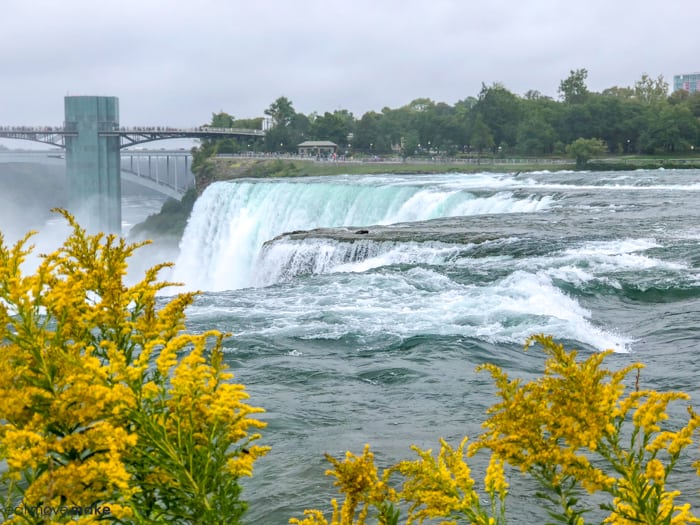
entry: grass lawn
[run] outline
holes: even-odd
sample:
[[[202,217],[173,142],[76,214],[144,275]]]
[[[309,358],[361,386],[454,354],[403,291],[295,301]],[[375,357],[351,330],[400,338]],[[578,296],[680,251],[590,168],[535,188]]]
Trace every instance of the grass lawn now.
[[[418,161],[409,159],[405,162],[397,161],[377,161],[331,162],[295,159],[291,158],[232,160],[226,157],[218,157],[216,161],[216,180],[223,180],[246,177],[262,177],[321,176],[348,174],[409,174],[432,173],[514,172],[540,170],[556,171],[575,168],[572,161],[548,160],[539,162],[505,161],[483,159],[479,162],[449,161]]]
[[[461,160],[453,159],[432,161],[428,159],[409,159],[404,162],[396,160],[376,161],[340,161],[334,162],[307,160],[289,157],[269,158],[257,158],[225,157],[216,157],[216,180],[226,180],[235,178],[250,177],[262,178],[267,177],[314,176],[350,174],[408,174],[431,173],[465,173],[488,172],[511,173],[544,170],[552,171],[571,170],[577,169],[572,159],[554,158],[528,159],[505,159],[483,158],[477,164],[476,159]],[[590,160],[584,170],[607,171],[662,168],[677,169],[700,168],[700,157],[674,158],[650,156],[621,156]]]

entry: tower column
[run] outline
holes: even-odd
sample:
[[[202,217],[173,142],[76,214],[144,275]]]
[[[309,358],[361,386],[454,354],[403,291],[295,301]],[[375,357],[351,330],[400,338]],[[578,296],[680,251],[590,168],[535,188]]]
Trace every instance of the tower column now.
[[[68,210],[90,231],[100,231],[121,234],[121,184],[120,137],[116,135],[100,135],[100,132],[114,131],[119,129],[119,106],[117,97],[95,96],[68,96],[64,98],[65,106],[65,129],[71,131],[77,131],[77,136],[66,136],[66,160],[68,191]]]

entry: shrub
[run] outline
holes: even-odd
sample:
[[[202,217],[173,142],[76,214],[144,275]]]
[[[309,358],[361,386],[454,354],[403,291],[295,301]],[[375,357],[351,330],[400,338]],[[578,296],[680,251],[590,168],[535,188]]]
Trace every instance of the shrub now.
[[[363,525],[371,513],[379,524],[398,523],[395,504],[408,509],[406,523],[422,522],[427,519],[444,518],[440,523],[493,525],[506,523],[506,498],[508,491],[504,467],[509,465],[535,481],[540,487],[538,495],[554,522],[572,525],[583,525],[594,504],[585,496],[596,493],[607,501],[599,507],[609,513],[603,523],[621,524],[676,525],[698,523],[689,503],[679,503],[681,492],[672,486],[672,473],[700,424],[700,417],[689,406],[687,420],[673,429],[666,423],[668,403],[679,400],[688,401],[687,393],[639,390],[639,375],[634,390],[626,394],[624,382],[632,372],[638,373],[643,365],[635,364],[615,372],[602,366],[609,352],[594,354],[580,361],[575,351],[567,351],[550,337],[539,335],[527,342],[540,344],[547,356],[542,378],[523,384],[494,365],[484,365],[479,369],[491,372],[500,400],[489,409],[483,434],[466,449],[466,437],[456,450],[443,440],[438,455],[413,447],[419,459],[399,463],[378,476],[368,447],[359,459],[349,453],[343,462],[328,457],[334,468],[326,473],[338,477],[337,486],[346,499],[341,512],[333,501],[332,525]],[[491,454],[484,478],[482,494],[477,490],[467,459],[482,451]],[[300,525],[328,525],[328,521],[321,510],[306,510],[304,519],[292,518],[289,523]],[[391,477],[398,478],[396,490],[390,486]],[[700,474],[699,461],[693,464]]]
[[[223,364],[221,343],[224,335],[214,331],[196,335],[184,332],[185,308],[193,302],[194,294],[180,294],[159,305],[156,295],[171,283],[156,281],[163,264],[149,269],[141,281],[130,287],[124,284],[128,258],[144,243],[128,244],[112,235],[87,235],[67,212],[61,211],[73,230],[58,251],[42,256],[36,272],[25,276],[21,266],[34,247],[28,245],[30,234],[9,248],[0,235],[0,400],[0,458],[7,463],[0,481],[5,523],[90,522],[104,517],[122,523],[237,523],[246,506],[240,495],[239,476],[251,474],[254,461],[268,450],[253,443],[261,436],[250,432],[265,425],[251,416],[263,410],[247,405],[244,386],[230,383],[231,376]]]
[[[566,147],[566,151],[571,157],[575,158],[577,168],[583,168],[590,159],[604,154],[606,150],[606,145],[602,140],[595,138],[588,139],[582,138],[578,138]]]

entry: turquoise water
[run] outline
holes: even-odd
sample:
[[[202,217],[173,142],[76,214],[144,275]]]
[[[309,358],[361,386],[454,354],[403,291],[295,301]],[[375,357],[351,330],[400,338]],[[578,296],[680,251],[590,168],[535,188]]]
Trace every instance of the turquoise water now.
[[[412,457],[409,445],[437,448],[440,436],[456,445],[464,435],[478,436],[486,408],[495,401],[489,377],[473,370],[484,361],[501,365],[512,375],[531,379],[541,371],[542,357],[537,351],[522,352],[523,340],[533,333],[548,332],[586,353],[613,348],[610,365],[617,368],[638,360],[648,365],[641,376],[642,387],[684,390],[699,398],[698,325],[700,306],[698,201],[700,197],[700,171],[663,171],[560,173],[338,177],[216,183],[198,201],[185,234],[173,278],[204,292],[189,312],[189,329],[217,328],[235,334],[226,343],[228,363],[251,394],[251,403],[266,408],[264,439],[273,451],[256,465],[256,476],[246,484],[250,523],[283,523],[310,507],[325,508],[334,493],[323,452],[341,456],[348,449],[358,453],[370,442],[381,466]],[[540,523],[543,515],[533,504],[534,489],[513,472],[511,501],[512,523]],[[681,480],[696,496],[700,481],[685,467]],[[475,460],[475,476],[480,477],[480,459]],[[282,234],[324,228],[310,233]]]

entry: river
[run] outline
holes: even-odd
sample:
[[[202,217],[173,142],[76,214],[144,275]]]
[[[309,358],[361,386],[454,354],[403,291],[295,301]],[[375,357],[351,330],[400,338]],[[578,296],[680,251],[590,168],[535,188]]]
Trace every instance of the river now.
[[[189,312],[189,329],[199,330],[214,328],[234,334],[225,344],[228,362],[251,395],[251,403],[266,408],[264,442],[272,446],[272,453],[258,462],[254,478],[245,482],[244,497],[250,502],[249,523],[281,524],[310,507],[327,508],[334,491],[323,452],[342,457],[346,449],[358,453],[370,442],[381,467],[412,456],[409,445],[435,449],[441,436],[456,445],[464,435],[478,436],[486,408],[495,402],[490,378],[473,370],[484,362],[499,364],[513,376],[533,379],[542,369],[542,353],[522,350],[523,341],[531,334],[545,332],[585,354],[611,348],[610,367],[620,367],[639,360],[647,365],[641,379],[643,387],[684,390],[699,398],[698,324],[700,308],[698,201],[700,194],[700,171],[652,171],[353,176],[224,182],[211,185],[197,202],[182,241],[173,278],[203,292]],[[544,517],[532,503],[533,489],[516,472],[511,475],[511,522],[534,524]],[[685,468],[685,482],[697,488],[697,478]],[[477,458],[474,476],[483,476]]]

